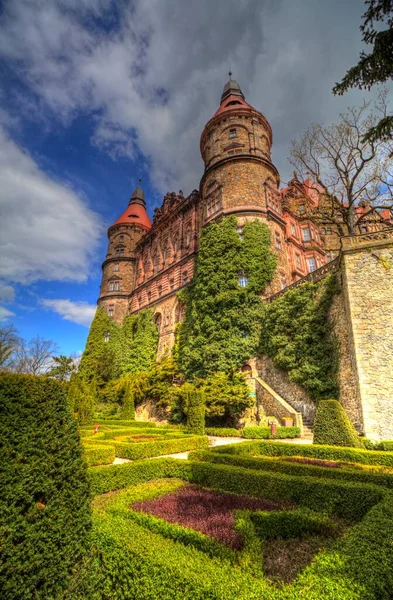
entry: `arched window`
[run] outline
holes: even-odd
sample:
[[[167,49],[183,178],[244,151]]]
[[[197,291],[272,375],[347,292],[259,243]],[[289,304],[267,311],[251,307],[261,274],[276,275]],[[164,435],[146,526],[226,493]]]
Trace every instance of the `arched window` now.
[[[153,322],[154,322],[157,328],[158,332],[162,331],[161,330],[162,322],[162,317],[161,313],[156,313],[153,318]]]
[[[239,275],[238,281],[240,286],[241,287],[246,287],[248,284],[249,280],[244,271],[242,271]]]

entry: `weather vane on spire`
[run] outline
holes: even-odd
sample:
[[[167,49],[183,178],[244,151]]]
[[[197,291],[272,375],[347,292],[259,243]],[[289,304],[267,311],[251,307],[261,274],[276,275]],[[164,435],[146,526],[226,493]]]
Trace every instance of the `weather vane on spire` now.
[[[231,68],[228,73],[230,79],[231,79],[232,73]]]

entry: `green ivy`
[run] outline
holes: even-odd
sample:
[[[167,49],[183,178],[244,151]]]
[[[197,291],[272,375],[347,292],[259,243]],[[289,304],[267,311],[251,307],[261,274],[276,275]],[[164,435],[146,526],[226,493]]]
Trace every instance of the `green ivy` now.
[[[270,232],[268,226],[258,221],[253,221],[244,225],[242,238],[237,231],[237,220],[235,216],[224,217],[220,222],[213,222],[203,229],[192,283],[182,296],[186,305],[186,314],[185,321],[179,332],[179,345],[177,351],[177,358],[180,368],[188,378],[205,377],[215,372],[226,372],[239,369],[246,359],[254,355],[258,345],[262,304],[260,297],[266,286],[273,278],[277,259],[270,249]],[[243,272],[248,279],[247,287],[239,287],[239,275]]]
[[[336,276],[329,276],[317,284],[305,283],[295,289],[291,289],[274,301],[266,306],[262,319],[261,337],[259,352],[271,357],[275,366],[287,372],[290,380],[302,386],[314,400],[338,396],[336,340],[332,338],[331,331],[332,325],[329,321],[328,315],[333,297],[338,291]]]
[[[122,365],[121,366],[123,374],[147,370],[155,361],[157,352],[159,336],[157,327],[153,321],[153,309],[141,310],[137,315],[130,315],[125,318],[123,323],[122,330],[124,338],[124,352],[121,358]]]

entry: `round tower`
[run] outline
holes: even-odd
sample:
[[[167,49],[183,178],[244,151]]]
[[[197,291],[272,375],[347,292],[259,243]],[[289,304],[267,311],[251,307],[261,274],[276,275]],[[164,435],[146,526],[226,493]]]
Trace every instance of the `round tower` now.
[[[144,193],[140,185],[133,192],[127,208],[122,214],[108,229],[108,249],[105,261],[102,266],[102,280],[98,302],[98,306],[104,308],[107,312],[120,325],[128,312],[128,300],[134,284],[135,276],[135,247],[140,238],[150,230],[151,223],[147,213]]]
[[[272,249],[277,252],[281,281],[289,281],[288,263],[285,242],[285,222],[283,217],[279,189],[280,179],[278,171],[271,161],[272,129],[266,118],[257,110],[247,103],[238,82],[232,79],[229,72],[230,79],[224,87],[219,108],[206,125],[201,136],[200,147],[205,169],[200,185],[202,204],[202,226],[223,215],[236,214],[239,228],[248,220],[257,219],[268,223],[272,236]],[[276,291],[279,287],[278,276],[269,289]]]

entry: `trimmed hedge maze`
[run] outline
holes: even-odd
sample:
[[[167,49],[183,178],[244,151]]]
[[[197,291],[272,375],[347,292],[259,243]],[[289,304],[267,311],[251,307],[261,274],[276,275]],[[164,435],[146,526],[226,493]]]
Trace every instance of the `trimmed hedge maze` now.
[[[250,442],[191,453],[188,461],[163,458],[111,466],[89,468],[88,474],[95,497],[93,503],[94,526],[91,538],[92,568],[90,576],[94,583],[89,598],[96,600],[129,598],[156,600],[250,600],[300,600],[306,597],[311,600],[389,600],[393,584],[393,471],[386,467],[393,454],[344,448],[293,446],[271,442]],[[234,517],[236,530],[243,538],[242,548],[235,549],[199,531],[139,510],[153,499],[168,494],[175,494],[189,484],[220,493],[245,494],[269,502],[281,503],[283,510],[235,510]],[[277,585],[265,574],[269,571],[265,555],[271,544],[291,543],[300,548],[308,539],[325,541],[291,581]],[[74,591],[73,599],[80,600],[87,595],[85,588],[81,593]],[[373,456],[372,466],[367,465],[369,454]],[[309,453],[311,448],[317,453],[313,457]],[[297,460],[316,461],[303,463]]]
[[[157,426],[153,423],[148,422],[122,421],[101,421],[96,434],[94,425],[89,427],[81,427],[80,432],[86,461],[88,466],[108,465],[113,463],[115,457],[133,460],[137,460],[193,450],[206,450],[208,446],[208,437],[185,434],[180,428],[166,426]]]

